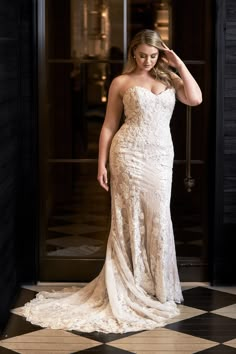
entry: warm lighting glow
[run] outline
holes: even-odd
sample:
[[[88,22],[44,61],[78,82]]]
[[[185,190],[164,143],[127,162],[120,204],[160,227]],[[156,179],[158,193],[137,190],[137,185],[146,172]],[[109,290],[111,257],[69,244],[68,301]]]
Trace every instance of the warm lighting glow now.
[[[91,1],[87,0],[71,0],[71,51],[72,57],[80,58],[85,56],[94,57],[105,57],[108,55],[110,44],[110,25],[109,10],[107,0],[95,0]]]
[[[156,9],[155,13],[156,13],[154,26],[156,29],[160,34],[162,38],[167,44],[167,45],[171,45],[170,41],[171,41],[170,35],[171,31],[171,8],[168,0],[163,0],[157,5]]]

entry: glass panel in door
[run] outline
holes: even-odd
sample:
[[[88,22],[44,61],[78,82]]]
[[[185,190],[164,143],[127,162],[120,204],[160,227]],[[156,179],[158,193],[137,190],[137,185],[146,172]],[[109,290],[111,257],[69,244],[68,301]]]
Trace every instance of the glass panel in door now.
[[[38,78],[45,84],[41,86],[40,119],[40,150],[41,172],[41,232],[40,281],[56,280],[65,281],[84,281],[94,278],[103,265],[110,222],[110,196],[100,188],[96,180],[97,169],[98,140],[105,113],[108,88],[113,77],[121,72],[123,65],[123,2],[114,0],[46,0],[39,3],[41,33],[45,33],[45,40],[42,39],[39,59],[42,70],[42,77]]]

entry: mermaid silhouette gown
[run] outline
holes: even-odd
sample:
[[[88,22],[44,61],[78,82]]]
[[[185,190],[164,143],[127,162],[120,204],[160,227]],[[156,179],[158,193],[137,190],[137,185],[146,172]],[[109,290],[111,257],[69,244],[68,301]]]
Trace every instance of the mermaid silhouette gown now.
[[[183,299],[177,270],[174,240],[170,209],[173,160],[174,155],[173,146],[169,125],[175,104],[175,88],[169,88],[157,95],[145,88],[138,86],[128,88],[123,97],[125,121],[114,137],[111,146],[109,159],[111,179],[112,211],[111,229],[109,235],[105,262],[102,270],[97,277],[83,288],[70,288],[55,292],[40,292],[35,299],[15,311],[32,323],[44,327],[90,332],[94,331],[120,333],[151,329],[165,325],[169,319],[179,314],[179,310],[176,303],[181,303]]]

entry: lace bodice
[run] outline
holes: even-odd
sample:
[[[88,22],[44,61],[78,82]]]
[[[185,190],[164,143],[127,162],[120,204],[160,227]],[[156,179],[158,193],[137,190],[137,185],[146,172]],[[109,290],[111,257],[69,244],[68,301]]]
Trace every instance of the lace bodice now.
[[[160,145],[172,145],[172,141],[171,139],[169,125],[172,115],[175,103],[175,90],[172,88],[168,88],[157,95],[145,88],[140,86],[134,86],[127,89],[124,94],[123,98],[125,118],[125,122],[118,134],[123,136],[125,140],[132,143],[135,141],[140,144],[154,143]]]

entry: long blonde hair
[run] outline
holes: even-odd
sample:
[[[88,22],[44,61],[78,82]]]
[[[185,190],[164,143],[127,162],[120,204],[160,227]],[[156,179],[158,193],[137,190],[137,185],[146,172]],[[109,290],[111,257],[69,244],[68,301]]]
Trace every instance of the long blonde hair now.
[[[154,67],[150,73],[155,80],[159,80],[169,87],[173,85],[171,75],[172,70],[169,67],[167,63],[163,59],[165,56],[163,50],[165,48],[162,40],[159,33],[156,31],[146,29],[137,33],[132,40],[129,47],[128,53],[128,57],[127,62],[123,70],[122,74],[130,74],[136,69],[137,65],[134,56],[134,52],[138,45],[143,44],[149,45],[154,47],[159,50],[159,54],[158,59]]]

